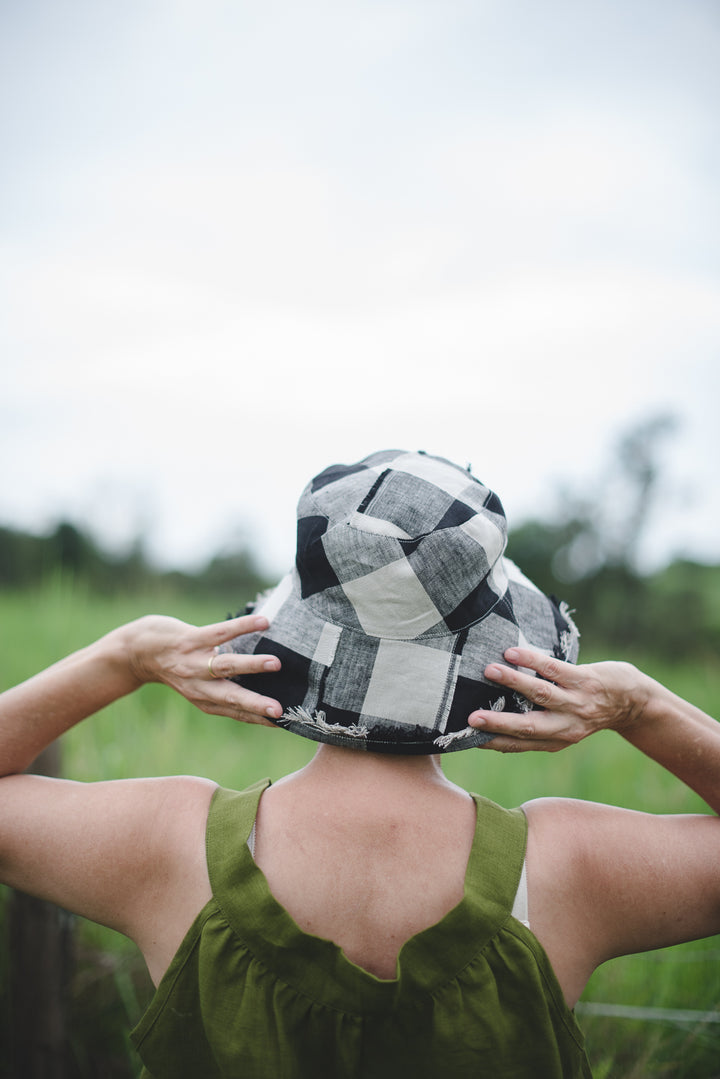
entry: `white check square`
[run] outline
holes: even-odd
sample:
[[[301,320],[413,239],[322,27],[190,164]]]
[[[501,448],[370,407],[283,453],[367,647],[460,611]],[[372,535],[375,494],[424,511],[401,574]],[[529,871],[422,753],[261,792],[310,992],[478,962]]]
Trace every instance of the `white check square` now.
[[[365,633],[371,636],[399,640],[412,640],[442,620],[442,616],[416,576],[410,564],[404,557],[361,577],[344,583],[342,587],[352,605]]]
[[[457,657],[452,653],[408,642],[384,640],[380,645],[363,705],[362,713],[369,716],[392,716],[394,722],[421,726],[431,729],[444,730],[457,672]],[[422,697],[418,699],[417,688],[420,683],[423,687]]]

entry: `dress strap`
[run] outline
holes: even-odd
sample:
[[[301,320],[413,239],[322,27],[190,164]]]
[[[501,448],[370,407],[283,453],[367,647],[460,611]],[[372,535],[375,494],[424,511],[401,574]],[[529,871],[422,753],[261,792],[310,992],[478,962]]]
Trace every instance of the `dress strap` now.
[[[252,865],[239,856],[243,846],[249,855],[246,844],[253,828],[260,798],[270,784],[270,779],[265,779],[240,792],[217,788],[213,796],[209,813],[206,837],[208,871],[213,894],[219,896],[236,887]]]
[[[485,798],[473,794],[478,813],[476,838],[468,865],[466,885],[469,890],[476,890],[488,900],[497,904],[498,913],[504,908],[505,918],[513,908],[521,879],[526,851],[527,835],[527,819],[521,809],[508,810]]]

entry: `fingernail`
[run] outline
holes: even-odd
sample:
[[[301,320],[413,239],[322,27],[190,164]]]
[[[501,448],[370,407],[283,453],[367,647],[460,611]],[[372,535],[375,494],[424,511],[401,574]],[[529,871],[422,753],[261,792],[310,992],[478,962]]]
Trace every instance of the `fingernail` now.
[[[513,648],[509,648],[504,654],[506,659],[510,662],[517,662],[519,659],[519,652]]]
[[[474,727],[481,727],[485,725],[485,718],[478,714],[469,716],[469,723]]]
[[[254,621],[254,627],[258,630],[263,630],[269,627],[269,623],[268,619],[264,616],[257,616]]]
[[[276,706],[270,706],[266,708],[266,714],[271,718],[279,718],[282,713],[280,708]]]
[[[492,664],[487,667],[485,672],[488,677],[492,679],[498,679],[502,678],[502,670],[499,666]]]
[[[269,660],[264,663],[264,669],[268,671],[273,671],[278,669],[279,665],[279,661],[275,659],[273,660]]]

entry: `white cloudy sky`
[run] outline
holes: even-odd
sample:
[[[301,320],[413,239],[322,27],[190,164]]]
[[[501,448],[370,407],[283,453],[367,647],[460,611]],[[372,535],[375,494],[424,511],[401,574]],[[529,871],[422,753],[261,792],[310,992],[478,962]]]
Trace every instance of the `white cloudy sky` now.
[[[143,529],[154,555],[169,564],[195,564],[238,535],[246,535],[273,573],[292,558],[295,498],[306,479],[331,461],[349,461],[386,446],[427,449],[467,464],[502,496],[512,521],[543,513],[557,484],[599,485],[620,431],[652,414],[670,410],[681,424],[664,457],[663,499],[653,523],[647,557],[661,559],[681,551],[720,561],[718,450],[720,311],[718,188],[720,13],[714,0],[420,0],[175,0],[0,0],[0,276],[2,280],[0,436],[0,523],[43,529],[63,515],[91,524],[101,538],[119,545]]]

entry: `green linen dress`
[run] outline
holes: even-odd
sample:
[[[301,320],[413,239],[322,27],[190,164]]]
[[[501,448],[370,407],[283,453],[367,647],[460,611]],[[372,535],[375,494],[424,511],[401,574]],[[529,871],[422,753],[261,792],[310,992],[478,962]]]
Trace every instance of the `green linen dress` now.
[[[207,857],[213,897],[198,915],[167,970],[148,1009],[131,1036],[143,1062],[143,1079],[395,1079],[401,1074],[420,1079],[571,1079],[591,1076],[581,1031],[565,1001],[548,959],[534,935],[510,914],[524,861],[527,829],[525,815],[474,796],[478,821],[466,875],[464,899],[437,924],[415,935],[401,947],[396,979],[381,980],[351,962],[333,942],[304,933],[273,896],[247,845],[259,800],[268,780],[239,793],[219,788],[213,798],[207,824]]]

